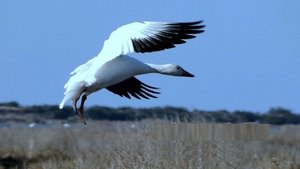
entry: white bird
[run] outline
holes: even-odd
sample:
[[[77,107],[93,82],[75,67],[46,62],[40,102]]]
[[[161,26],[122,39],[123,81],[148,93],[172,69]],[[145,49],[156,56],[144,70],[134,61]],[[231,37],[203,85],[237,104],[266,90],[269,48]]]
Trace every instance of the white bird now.
[[[147,99],[152,98],[158,98],[154,95],[160,93],[156,91],[157,88],[144,84],[134,76],[149,73],[157,73],[176,76],[194,77],[194,75],[188,72],[178,65],[172,64],[167,64],[161,65],[145,63],[126,55],[134,52],[139,53],[159,51],[166,49],[175,47],[175,45],[185,43],[185,39],[189,39],[194,38],[196,34],[204,32],[205,25],[201,25],[202,21],[198,21],[196,22],[135,22],[122,26],[115,30],[105,42],[101,51],[98,55],[85,63],[79,66],[72,72],[70,78],[64,87],[65,89],[64,97],[59,107],[62,109],[68,100],[72,100],[74,109],[79,115],[81,122],[85,124],[85,118],[83,112],[85,100],[86,100],[88,95],[104,88],[122,97],[124,96],[130,99],[132,96],[139,99],[143,98]],[[81,103],[79,108],[77,108],[77,103],[81,96]]]

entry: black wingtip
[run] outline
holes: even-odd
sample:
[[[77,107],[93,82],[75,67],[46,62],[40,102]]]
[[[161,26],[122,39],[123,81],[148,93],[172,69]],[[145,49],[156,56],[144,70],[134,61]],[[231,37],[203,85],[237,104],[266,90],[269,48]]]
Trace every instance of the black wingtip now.
[[[203,28],[205,28],[205,25],[201,24],[205,21],[202,20],[198,20],[200,21],[188,22],[169,22],[162,24],[166,27],[155,34],[154,34],[145,38],[140,39],[134,38],[131,39],[133,47],[135,52],[140,53],[159,51],[166,49],[174,48],[177,44],[180,44],[185,43],[185,40],[195,38],[197,33],[198,34],[202,33],[204,32]]]
[[[186,25],[184,26],[190,25],[191,26],[200,24],[204,22],[204,20],[197,20],[199,21],[189,22],[179,22],[169,23],[166,25]]]
[[[160,92],[154,91],[158,89],[157,87],[150,86],[143,83],[134,77],[127,79],[117,84],[110,86],[105,89],[107,89],[115,94],[119,95],[119,96],[123,97],[123,96],[129,99],[134,98],[132,97],[139,99],[143,99],[158,98],[154,95],[156,94],[160,94]]]

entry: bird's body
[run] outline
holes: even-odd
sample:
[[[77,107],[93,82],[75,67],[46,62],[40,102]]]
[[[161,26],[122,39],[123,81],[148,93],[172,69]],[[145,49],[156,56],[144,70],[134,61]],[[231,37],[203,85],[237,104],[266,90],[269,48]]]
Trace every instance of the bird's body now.
[[[152,22],[136,22],[120,27],[110,35],[109,39],[104,42],[103,48],[99,54],[84,64],[80,65],[72,72],[69,80],[65,85],[65,96],[60,105],[61,109],[68,100],[73,100],[73,106],[84,124],[83,109],[84,103],[88,95],[104,88],[120,96],[130,98],[132,96],[139,99],[142,98],[157,98],[154,94],[158,94],[160,92],[155,91],[157,88],[144,84],[134,77],[138,75],[150,73],[157,73],[176,76],[180,76],[195,77],[177,65],[171,64],[160,65],[145,63],[126,55],[133,52],[140,53],[158,51],[175,47],[175,44],[185,43],[184,39],[194,38],[193,34],[201,33],[204,25],[199,25],[201,21],[196,22],[176,23]],[[82,96],[81,104],[79,109],[76,105],[81,96]]]
[[[97,71],[94,76],[96,80],[95,82],[91,83],[91,85],[86,86],[87,88],[86,92],[87,94],[88,95],[100,89],[105,88],[123,81],[131,77],[141,74],[152,73],[156,72],[157,71],[148,65],[136,59],[129,56],[123,55],[121,55],[106,63],[100,68]]]
[[[96,73],[95,76],[98,82],[101,82],[102,88],[105,88],[120,82],[136,75],[142,74],[151,73],[155,71],[155,69],[154,69],[148,65],[134,58],[125,55],[121,55],[103,65]]]

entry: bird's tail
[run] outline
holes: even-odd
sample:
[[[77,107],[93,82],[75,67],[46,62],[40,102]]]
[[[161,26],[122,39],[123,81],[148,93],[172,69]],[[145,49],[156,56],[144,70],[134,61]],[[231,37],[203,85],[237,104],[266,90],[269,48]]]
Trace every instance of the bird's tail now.
[[[64,94],[65,95],[61,102],[59,106],[60,109],[62,109],[67,101],[70,100],[74,100],[78,99],[84,90],[85,88],[84,82],[76,82],[69,84],[66,88],[66,90]]]
[[[67,83],[66,83],[64,87],[66,91],[65,91],[64,95],[65,95],[59,106],[60,109],[62,109],[67,101],[71,99],[73,100],[78,99],[84,90],[85,90],[86,86],[90,85],[91,84],[87,82],[95,80],[93,75],[92,77],[89,70],[93,63],[96,57],[91,59],[87,62],[86,63],[79,66],[72,72],[71,71],[71,76]]]
[[[61,102],[59,106],[60,109],[64,109],[63,108],[65,104],[68,99],[67,100],[66,95]]]

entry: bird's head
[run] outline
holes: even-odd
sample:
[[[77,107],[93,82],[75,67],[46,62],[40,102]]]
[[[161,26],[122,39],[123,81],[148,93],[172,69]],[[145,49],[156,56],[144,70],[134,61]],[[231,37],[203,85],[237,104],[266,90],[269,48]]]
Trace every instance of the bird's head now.
[[[174,76],[190,77],[195,77],[194,75],[190,73],[185,70],[180,66],[175,64],[164,64],[166,65],[162,65],[161,73]]]

